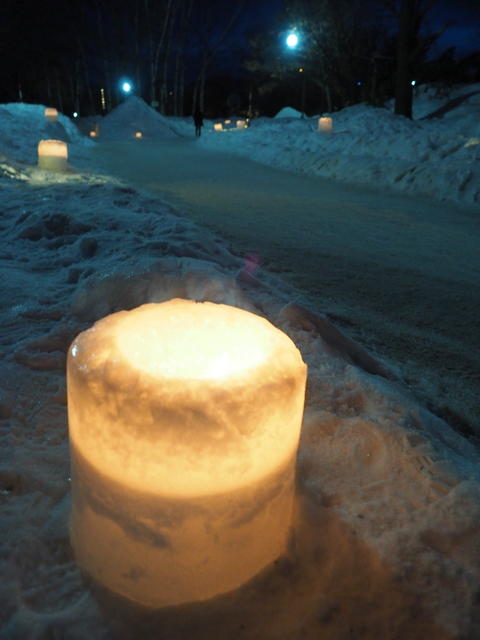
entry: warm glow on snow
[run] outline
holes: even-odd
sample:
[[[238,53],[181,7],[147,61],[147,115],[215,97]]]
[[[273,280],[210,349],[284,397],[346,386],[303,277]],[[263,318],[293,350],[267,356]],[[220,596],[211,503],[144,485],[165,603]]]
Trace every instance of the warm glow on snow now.
[[[220,123],[215,123],[214,126],[214,130],[217,131],[222,131],[223,127],[224,126]]]
[[[160,304],[149,304],[104,318],[74,340],[68,359],[68,399],[70,442],[72,451],[74,498],[73,525],[74,546],[81,565],[112,588],[144,604],[171,604],[208,597],[237,587],[283,553],[289,533],[294,491],[295,461],[302,419],[307,368],[291,339],[260,316],[227,305],[176,299]],[[77,506],[84,503],[92,489],[114,506],[117,492],[132,499],[132,511],[128,513],[129,527],[148,521],[158,535],[167,535],[163,521],[173,511],[183,514],[167,528],[172,550],[155,550],[109,528],[96,514],[77,507],[75,496],[82,495]],[[149,566],[148,577],[133,585],[124,579],[133,557],[137,566]],[[91,551],[89,540],[93,531],[100,551]],[[152,565],[158,577],[152,590]],[[124,505],[117,517],[125,517]]]
[[[38,145],[38,163],[40,168],[55,171],[65,171],[67,167],[68,152],[68,148],[65,142],[58,140],[41,140]]]
[[[318,130],[324,133],[331,133],[332,131],[333,125],[332,118],[330,117],[320,117],[318,121]]]
[[[45,117],[48,122],[56,122],[58,119],[58,112],[56,108],[46,107],[44,113]]]

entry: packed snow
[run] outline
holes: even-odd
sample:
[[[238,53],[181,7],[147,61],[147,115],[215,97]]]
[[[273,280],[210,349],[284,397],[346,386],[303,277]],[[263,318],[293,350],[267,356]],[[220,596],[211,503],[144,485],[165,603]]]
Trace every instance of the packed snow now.
[[[454,102],[455,107],[438,117],[412,120],[394,115],[391,110],[360,104],[349,107],[337,112],[321,114],[332,118],[333,130],[331,134],[324,134],[318,130],[318,116],[311,118],[301,118],[299,112],[289,108],[283,108],[275,118],[262,118],[252,121],[249,129],[217,132],[209,122],[200,143],[206,147],[243,156],[271,166],[354,184],[371,185],[441,200],[480,205],[480,84],[461,87],[441,99],[434,92],[418,87],[418,106],[413,113],[423,118],[435,112],[443,105]]]
[[[480,567],[480,455],[476,447],[413,400],[392,370],[337,330],[319,310],[306,309],[301,293],[255,264],[251,257],[232,255],[221,238],[198,226],[170,204],[90,168],[92,141],[80,135],[65,117],[58,118],[69,139],[71,170],[59,175],[35,167],[36,146],[42,137],[53,137],[43,121],[42,105],[1,105],[0,110],[0,262],[3,276],[1,297],[0,498],[2,513],[0,608],[0,640],[62,638],[69,640],[151,638],[333,639],[349,638],[474,638],[480,635],[479,591]],[[96,320],[112,312],[174,297],[226,303],[263,315],[293,338],[309,368],[306,407],[298,459],[298,494],[291,546],[280,560],[242,588],[215,600],[158,611],[144,611],[119,600],[83,576],[76,566],[69,543],[70,482],[65,387],[65,354],[72,339]],[[386,165],[400,173],[410,162],[412,181],[400,177],[395,187],[425,194],[440,188],[434,195],[472,203],[479,201],[479,146],[467,143],[480,133],[472,117],[466,131],[453,117],[409,123],[385,111],[356,106],[334,114],[334,132],[326,137],[316,131],[314,119],[263,120],[248,130],[208,133],[199,144],[232,151],[231,136],[240,141],[234,148],[261,161],[297,171],[388,184]],[[110,132],[117,139],[128,139],[142,117],[120,115]],[[191,123],[173,118],[170,130],[191,136]],[[455,176],[445,187],[433,172]],[[429,147],[428,159],[420,160],[420,151]],[[115,111],[102,121],[115,123]]]

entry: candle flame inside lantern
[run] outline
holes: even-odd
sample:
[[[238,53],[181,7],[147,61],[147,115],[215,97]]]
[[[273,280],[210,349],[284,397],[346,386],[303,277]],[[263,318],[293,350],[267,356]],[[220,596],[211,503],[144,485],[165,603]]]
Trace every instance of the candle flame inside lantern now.
[[[318,130],[324,133],[331,133],[333,128],[333,122],[331,117],[320,117],[318,121]]]
[[[72,541],[80,566],[111,589],[150,607],[205,599],[236,588],[285,552],[291,523],[296,458],[304,401],[306,368],[293,341],[263,318],[230,306],[179,300],[160,304],[148,304],[128,312],[120,312],[104,318],[74,341],[68,357],[68,400],[72,471],[73,506],[71,523]],[[127,579],[134,569],[141,575],[136,581]],[[149,541],[162,539],[161,545]]]
[[[58,112],[56,108],[54,108],[46,107],[44,113],[45,117],[48,122],[56,122],[58,119]]]
[[[38,165],[43,169],[58,171],[64,171],[67,169],[68,147],[65,142],[58,140],[41,140],[38,145]]]
[[[142,138],[143,136],[142,132],[137,131],[135,134],[135,138]]]

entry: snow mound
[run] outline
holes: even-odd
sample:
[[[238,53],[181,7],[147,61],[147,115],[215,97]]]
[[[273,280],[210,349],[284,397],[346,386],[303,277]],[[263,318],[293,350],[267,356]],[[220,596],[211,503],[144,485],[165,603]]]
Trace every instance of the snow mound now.
[[[53,123],[47,122],[44,113],[46,106],[21,103],[9,103],[0,105],[0,154],[18,162],[34,164],[37,160],[37,150],[38,142],[43,139],[60,139],[74,146],[88,146],[92,144],[89,140],[84,138],[69,118],[60,113],[58,115],[58,121]]]
[[[304,115],[301,112],[291,107],[284,107],[273,117],[278,118],[300,118]]]
[[[204,136],[199,144],[225,152],[247,157],[260,163],[290,171],[333,179],[347,183],[387,188],[412,194],[473,205],[480,203],[480,145],[475,143],[480,136],[480,121],[478,117],[480,98],[477,85],[465,85],[458,95],[468,97],[446,113],[444,117],[421,120],[412,120],[393,114],[389,108],[376,108],[361,103],[330,114],[333,121],[333,134],[329,136],[319,135],[316,118],[291,117],[293,109],[286,107],[274,118],[260,118],[236,136],[234,145],[229,136]]]
[[[156,140],[168,137],[173,137],[178,135],[167,119],[149,106],[138,96],[130,96],[102,119],[100,133],[101,139],[114,140],[122,140],[134,138],[137,132],[142,133],[142,138],[146,138],[152,140]]]

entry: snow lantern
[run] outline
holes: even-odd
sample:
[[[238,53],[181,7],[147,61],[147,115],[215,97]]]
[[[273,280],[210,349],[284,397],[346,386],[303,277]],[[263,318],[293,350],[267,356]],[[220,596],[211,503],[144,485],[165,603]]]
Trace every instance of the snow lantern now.
[[[217,131],[222,131],[223,127],[222,123],[215,123],[214,126],[214,130]]]
[[[323,133],[331,133],[333,128],[333,122],[331,117],[320,117],[318,121],[318,130],[322,132]]]
[[[291,529],[295,481],[295,464],[303,411],[307,368],[292,340],[262,317],[224,304],[175,299],[162,303],[152,303],[106,316],[76,338],[69,349],[67,366],[68,412],[72,473],[71,540],[79,566],[107,588],[142,605],[155,608],[206,599],[237,588],[285,552]]]
[[[138,131],[136,132],[135,133],[135,138],[137,138],[138,139],[143,137],[143,136],[142,132]]]
[[[93,138],[98,136],[97,131],[93,130],[91,132],[90,130],[89,136]]]
[[[237,120],[236,123],[237,128],[241,129],[246,128],[246,121],[244,120]]]
[[[224,121],[227,125],[231,124],[231,120],[229,119],[227,119]]]
[[[58,118],[58,113],[57,109],[48,107],[44,109],[44,113],[45,117],[48,122],[57,122]]]
[[[64,171],[67,169],[68,147],[64,141],[48,139],[46,140],[41,140],[38,145],[38,164],[40,168],[55,171]]]

